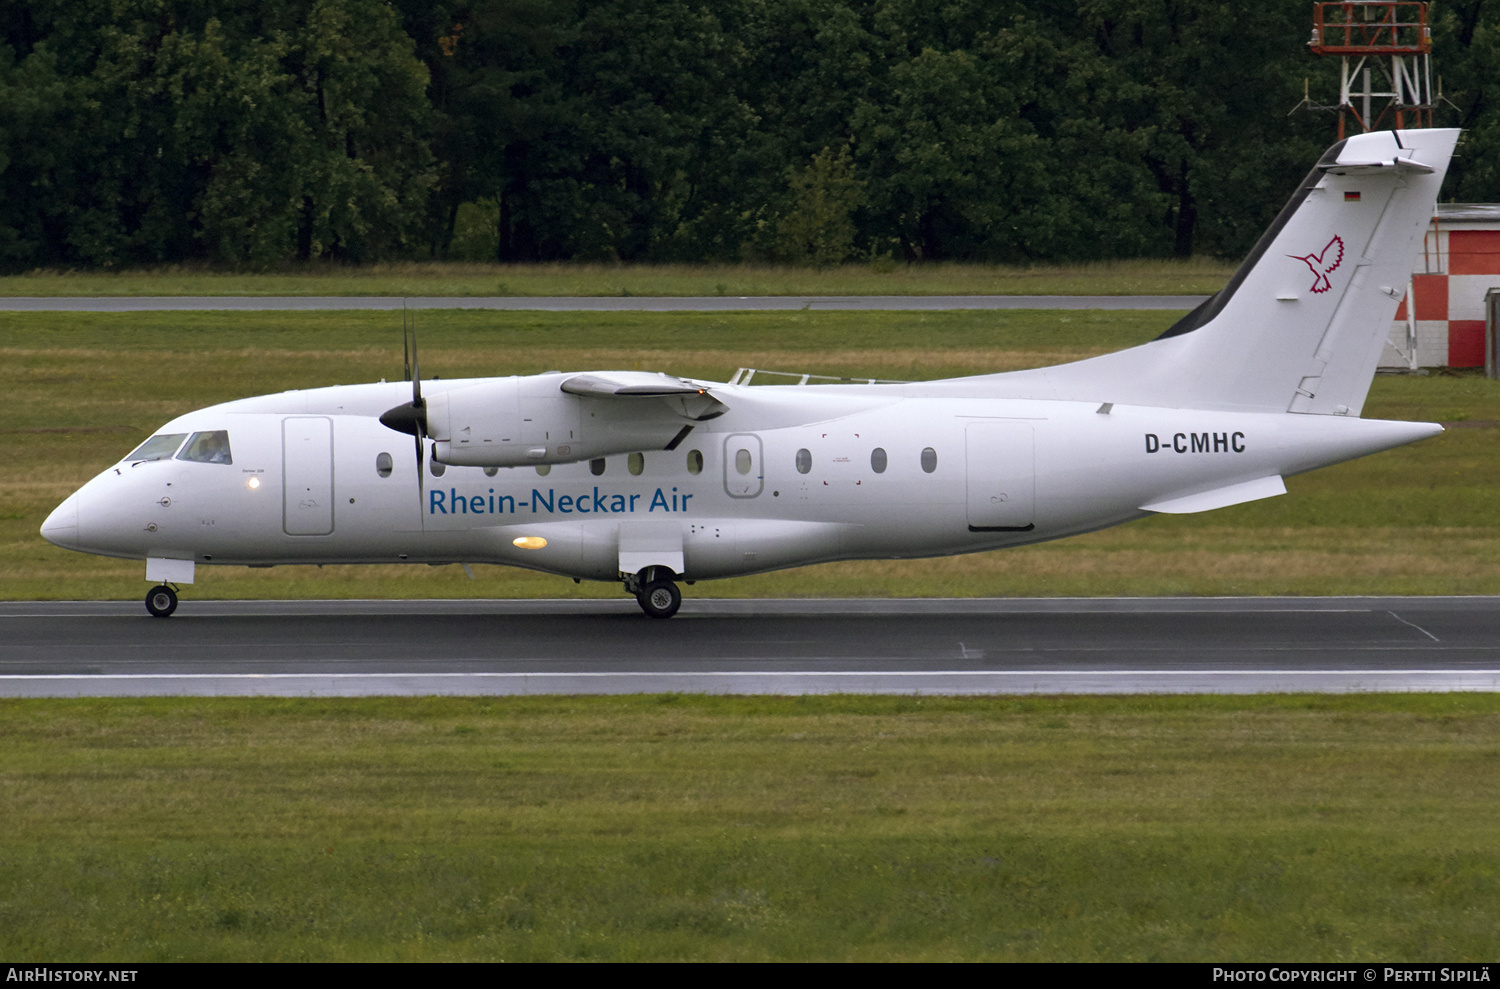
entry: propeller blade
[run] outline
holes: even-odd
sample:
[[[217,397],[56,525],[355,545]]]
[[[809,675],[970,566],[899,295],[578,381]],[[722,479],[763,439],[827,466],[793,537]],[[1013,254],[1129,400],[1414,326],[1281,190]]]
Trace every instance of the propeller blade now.
[[[403,299],[403,356],[404,380],[408,381],[412,380],[412,369],[410,349],[407,310],[406,301]]]
[[[415,317],[413,313],[411,332],[411,372],[410,379],[413,384],[413,406],[419,409],[424,408],[420,388],[420,374],[415,323]]]
[[[425,500],[423,454],[424,443],[422,437],[414,435],[419,495],[419,517]]]

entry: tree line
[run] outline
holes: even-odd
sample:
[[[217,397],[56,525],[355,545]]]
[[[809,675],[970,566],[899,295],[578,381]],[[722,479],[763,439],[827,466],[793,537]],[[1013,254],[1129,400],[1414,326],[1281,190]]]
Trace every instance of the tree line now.
[[[842,262],[852,259],[1024,262],[1243,254],[1334,132],[1332,115],[1293,110],[1308,87],[1316,103],[1335,101],[1337,63],[1307,52],[1312,6],[1304,0],[1231,5],[1209,0],[659,0],[30,0],[0,4],[0,268],[134,266],[188,261],[246,268],[320,259],[352,263],[396,259]],[[1462,201],[1500,200],[1500,31],[1492,0],[1435,3],[1435,63],[1449,99],[1435,122],[1469,129],[1444,197]]]

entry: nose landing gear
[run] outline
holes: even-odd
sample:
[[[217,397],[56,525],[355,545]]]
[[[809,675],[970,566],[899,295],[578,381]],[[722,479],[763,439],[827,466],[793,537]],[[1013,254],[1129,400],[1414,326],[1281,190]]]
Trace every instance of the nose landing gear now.
[[[166,618],[171,616],[178,604],[178,596],[175,589],[165,584],[152,587],[145,599],[145,606],[150,614],[159,618]]]
[[[625,591],[634,595],[643,611],[648,617],[666,619],[676,614],[682,602],[681,592],[671,577],[676,575],[669,569],[661,567],[649,567],[625,580]]]

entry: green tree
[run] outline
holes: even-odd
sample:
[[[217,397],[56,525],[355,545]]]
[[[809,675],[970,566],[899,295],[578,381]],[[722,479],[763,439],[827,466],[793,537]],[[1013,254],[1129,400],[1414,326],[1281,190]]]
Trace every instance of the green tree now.
[[[861,203],[864,183],[855,177],[852,158],[847,146],[841,146],[837,153],[828,147],[822,149],[805,168],[793,171],[788,179],[792,196],[790,210],[778,220],[778,253],[784,260],[826,266],[845,261],[852,254],[856,232],[853,215]]]

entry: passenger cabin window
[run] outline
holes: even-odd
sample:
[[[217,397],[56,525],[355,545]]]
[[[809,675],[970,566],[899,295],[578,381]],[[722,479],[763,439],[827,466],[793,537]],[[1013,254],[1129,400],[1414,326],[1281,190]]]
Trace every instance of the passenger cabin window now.
[[[809,474],[812,464],[812,457],[809,449],[804,448],[797,451],[795,461],[796,471],[801,474]]]
[[[643,473],[644,465],[644,460],[643,453],[637,452],[629,454],[627,463],[629,474],[638,476]]]
[[[704,460],[701,451],[697,450],[690,450],[687,455],[687,468],[690,474],[696,475],[702,472],[704,464]]]
[[[934,448],[928,447],[922,450],[921,457],[921,466],[924,472],[931,473],[935,471],[937,464],[937,455]]]
[[[752,457],[750,451],[742,448],[737,451],[735,455],[735,469],[741,475],[745,475],[749,474],[752,467]]]
[[[537,474],[541,476],[545,476],[549,474],[551,469],[551,465],[545,464],[539,464],[535,469]]]
[[[376,470],[379,477],[386,478],[392,474],[393,468],[393,458],[389,453],[383,452],[377,455],[376,462]]]
[[[232,459],[227,431],[226,430],[194,432],[177,457],[178,460],[217,464],[232,464]]]
[[[872,451],[871,458],[871,468],[876,474],[884,473],[888,465],[888,459],[886,451],[882,448],[877,447]]]
[[[498,473],[498,467],[485,467],[483,471],[487,477],[495,477]]]
[[[429,464],[429,471],[432,477],[442,477],[446,471],[446,465],[435,460],[436,444],[433,444]]]
[[[150,438],[128,456],[125,460],[136,462],[157,460],[171,458],[188,434],[160,434]]]
[[[606,462],[605,458],[598,458],[590,460],[590,472],[595,476],[602,476],[605,472],[606,466]]]

